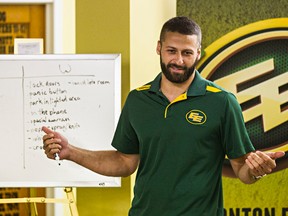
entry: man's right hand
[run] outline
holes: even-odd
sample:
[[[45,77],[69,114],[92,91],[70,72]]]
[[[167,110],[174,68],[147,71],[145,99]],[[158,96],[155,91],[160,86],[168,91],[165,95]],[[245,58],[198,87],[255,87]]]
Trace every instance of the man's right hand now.
[[[46,156],[51,159],[55,159],[55,155],[57,152],[60,158],[61,159],[67,159],[68,155],[68,149],[67,151],[68,144],[68,140],[63,136],[60,133],[53,131],[50,129],[44,126],[43,125],[42,130],[44,133],[45,131],[45,135],[43,137],[43,148],[45,151]]]

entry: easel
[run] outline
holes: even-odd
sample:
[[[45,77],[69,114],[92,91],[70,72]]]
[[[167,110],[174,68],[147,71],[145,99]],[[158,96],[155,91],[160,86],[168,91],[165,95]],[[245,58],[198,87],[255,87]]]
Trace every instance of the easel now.
[[[43,197],[37,197],[17,198],[10,198],[0,199],[0,204],[13,203],[22,203],[31,204],[32,214],[30,215],[34,216],[38,216],[37,206],[36,203],[43,203],[41,204],[50,203],[57,203],[68,204],[70,210],[71,216],[79,216],[77,208],[75,199],[73,193],[72,188],[68,187],[69,188],[65,188],[64,191],[66,194],[66,199],[47,198]]]

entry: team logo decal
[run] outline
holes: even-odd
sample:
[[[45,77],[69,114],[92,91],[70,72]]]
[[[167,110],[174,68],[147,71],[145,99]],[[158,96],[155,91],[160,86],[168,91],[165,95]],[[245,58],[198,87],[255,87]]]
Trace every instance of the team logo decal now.
[[[198,69],[202,76],[213,81],[234,94],[237,98],[241,106],[247,130],[252,141],[256,149],[267,151],[276,151],[280,150],[286,152],[285,159],[281,157],[281,161],[288,161],[288,66],[287,62],[288,36],[287,18],[277,18],[256,22],[232,31],[205,49],[205,54],[198,64]]]
[[[186,119],[189,123],[198,125],[200,124],[204,124],[206,122],[207,118],[205,113],[199,110],[193,110],[189,111],[186,115]]]

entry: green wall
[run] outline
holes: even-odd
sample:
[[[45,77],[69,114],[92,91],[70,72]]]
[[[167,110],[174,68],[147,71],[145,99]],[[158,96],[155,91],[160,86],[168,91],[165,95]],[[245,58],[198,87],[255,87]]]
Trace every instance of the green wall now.
[[[217,0],[177,0],[177,16],[187,16],[193,19],[201,26],[203,35],[203,40],[202,47],[204,49],[214,41],[224,35],[230,32],[235,29],[250,23],[266,19],[284,17],[288,16],[288,0]]]
[[[202,46],[204,50],[215,41],[228,33],[242,26],[262,20],[275,18],[288,17],[288,0],[203,0],[177,0],[177,16],[187,16],[193,19],[201,26],[203,34],[203,41]],[[281,207],[287,207],[287,194],[285,191],[287,183],[286,182],[288,170],[275,173],[256,183],[251,185],[246,185],[236,179],[224,177],[223,182],[224,200],[225,208],[230,209],[237,209],[245,208],[252,211],[247,214],[252,215],[253,208],[257,207],[257,208],[269,210],[273,208],[281,211]],[[262,215],[262,213],[254,213],[253,215]],[[239,215],[245,215],[242,211]],[[232,213],[228,214],[226,215],[232,215]]]
[[[111,0],[107,1],[103,0],[76,0],[76,53],[79,54],[104,53],[121,53],[122,63],[122,73],[121,77],[122,81],[122,105],[130,89],[129,82],[130,69],[129,36],[129,0]],[[93,216],[97,215],[102,216],[122,216],[126,215],[130,206],[130,178],[122,178],[122,187],[118,188],[77,188],[77,205],[80,216]]]

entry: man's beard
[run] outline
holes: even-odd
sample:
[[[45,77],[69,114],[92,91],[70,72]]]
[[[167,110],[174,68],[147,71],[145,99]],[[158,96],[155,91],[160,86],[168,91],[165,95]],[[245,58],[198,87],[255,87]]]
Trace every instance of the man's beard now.
[[[175,64],[167,64],[167,66],[162,62],[162,58],[160,58],[160,63],[162,71],[165,76],[170,82],[177,83],[182,83],[188,80],[191,76],[195,70],[195,65],[197,64],[197,60],[195,60],[194,64],[189,68],[185,66],[179,66]],[[169,69],[171,67],[175,67],[184,71],[184,73],[182,74],[175,73],[171,73]]]

